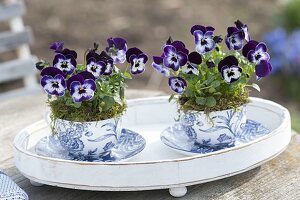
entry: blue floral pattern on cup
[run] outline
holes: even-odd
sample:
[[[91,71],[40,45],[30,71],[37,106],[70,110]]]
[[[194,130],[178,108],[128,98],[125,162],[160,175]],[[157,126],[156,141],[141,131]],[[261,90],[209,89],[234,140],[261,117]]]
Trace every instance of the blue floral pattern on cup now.
[[[257,139],[270,133],[268,129],[261,124],[255,121],[251,120],[247,120],[246,123],[241,126],[241,132],[237,135],[236,139],[236,143],[226,147],[222,146],[209,146],[211,139],[204,140],[200,144],[194,135],[187,134],[186,130],[186,126],[180,125],[182,124],[177,123],[171,126],[164,130],[161,134],[161,141],[166,145],[173,149],[174,149],[189,153],[194,153],[205,154],[223,149],[248,143]],[[218,139],[219,139],[221,143],[225,141],[226,143],[230,143],[232,141],[226,141],[232,139],[225,134],[221,134]]]
[[[204,112],[190,111],[182,113],[181,112],[180,123],[184,128],[186,133],[189,137],[196,138],[197,143],[207,146],[212,147],[218,147],[220,148],[234,145],[236,138],[241,131],[241,127],[246,124],[246,107],[242,106],[236,110],[231,109],[222,111],[210,112],[207,116]]]
[[[67,150],[71,155],[76,156],[92,156],[105,154],[109,153],[114,146],[117,142],[121,133],[121,121],[118,117],[113,119],[111,119],[95,122],[75,122],[64,120],[59,119],[55,121],[54,125],[54,129],[60,142],[61,146]]]

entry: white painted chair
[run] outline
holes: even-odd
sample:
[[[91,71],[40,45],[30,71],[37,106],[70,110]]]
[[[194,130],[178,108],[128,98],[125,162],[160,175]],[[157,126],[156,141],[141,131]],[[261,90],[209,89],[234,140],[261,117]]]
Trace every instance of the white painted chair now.
[[[6,92],[0,94],[0,100],[6,98],[19,96],[29,94],[35,92],[40,91],[37,82],[35,75],[35,67],[36,57],[32,56],[30,50],[29,44],[31,44],[33,40],[33,36],[30,28],[24,26],[22,18],[26,11],[23,1],[19,0],[7,0],[5,4],[0,4],[0,22],[7,21],[9,25],[10,31],[0,32],[0,54],[9,51],[16,51],[17,59],[7,61],[0,63],[0,84],[3,83],[14,80],[22,79],[24,83],[24,87],[20,89],[17,89]]]

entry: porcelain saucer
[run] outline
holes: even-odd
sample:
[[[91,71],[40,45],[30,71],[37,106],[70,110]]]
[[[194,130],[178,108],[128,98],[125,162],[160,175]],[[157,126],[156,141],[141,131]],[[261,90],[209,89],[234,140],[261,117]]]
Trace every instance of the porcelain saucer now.
[[[120,136],[119,140],[115,146],[107,153],[99,155],[96,155],[92,152],[88,153],[91,155],[81,155],[79,154],[75,155],[70,153],[62,147],[58,139],[53,136],[47,136],[38,141],[36,145],[35,150],[37,154],[42,156],[62,159],[69,160],[83,161],[94,162],[113,162],[125,160],[131,158],[139,153],[144,149],[146,145],[146,141],[144,137],[137,133],[133,131],[126,129],[122,129],[122,132]]]
[[[225,148],[221,148],[216,147],[216,148],[211,147],[202,145],[196,142],[196,139],[186,134],[184,127],[181,124],[177,123],[165,129],[162,133],[160,137],[162,142],[169,147],[174,150],[181,153],[187,155],[204,154],[220,150]],[[268,134],[270,131],[260,123],[253,120],[247,120],[246,124],[243,125],[241,133],[238,133],[235,144],[226,148],[230,148],[234,146],[238,146],[243,144],[248,143],[258,138]]]

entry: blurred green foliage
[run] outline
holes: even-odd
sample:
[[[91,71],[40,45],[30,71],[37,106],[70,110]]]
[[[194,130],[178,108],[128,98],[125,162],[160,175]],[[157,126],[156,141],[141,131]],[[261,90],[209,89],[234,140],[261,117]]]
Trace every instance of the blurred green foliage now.
[[[283,6],[282,10],[283,11],[279,14],[278,19],[281,25],[289,32],[291,32],[300,27],[300,0],[287,0]]]

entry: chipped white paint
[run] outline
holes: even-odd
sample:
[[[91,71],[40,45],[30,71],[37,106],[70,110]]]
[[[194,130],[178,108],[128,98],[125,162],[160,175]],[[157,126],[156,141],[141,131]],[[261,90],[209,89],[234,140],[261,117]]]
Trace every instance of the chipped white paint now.
[[[273,132],[241,147],[235,147],[203,155],[189,156],[182,155],[170,150],[160,142],[160,132],[165,128],[173,123],[176,115],[176,105],[168,102],[168,97],[158,97],[156,98],[150,98],[134,100],[130,100],[126,115],[123,120],[123,125],[141,134],[146,138],[147,144],[146,148],[132,160],[114,163],[93,163],[63,160],[38,156],[34,152],[34,146],[39,139],[49,133],[49,129],[44,121],[40,121],[22,130],[16,137],[14,141],[15,164],[22,174],[31,180],[35,182],[62,187],[86,190],[115,191],[128,191],[170,188],[171,195],[176,196],[182,196],[186,186],[207,182],[235,175],[247,171],[256,167],[275,157],[283,151],[289,143],[291,135],[290,116],[288,111],[283,107],[273,102],[257,98],[251,98],[251,102],[248,106],[248,111],[247,116],[251,119],[257,120]]]

